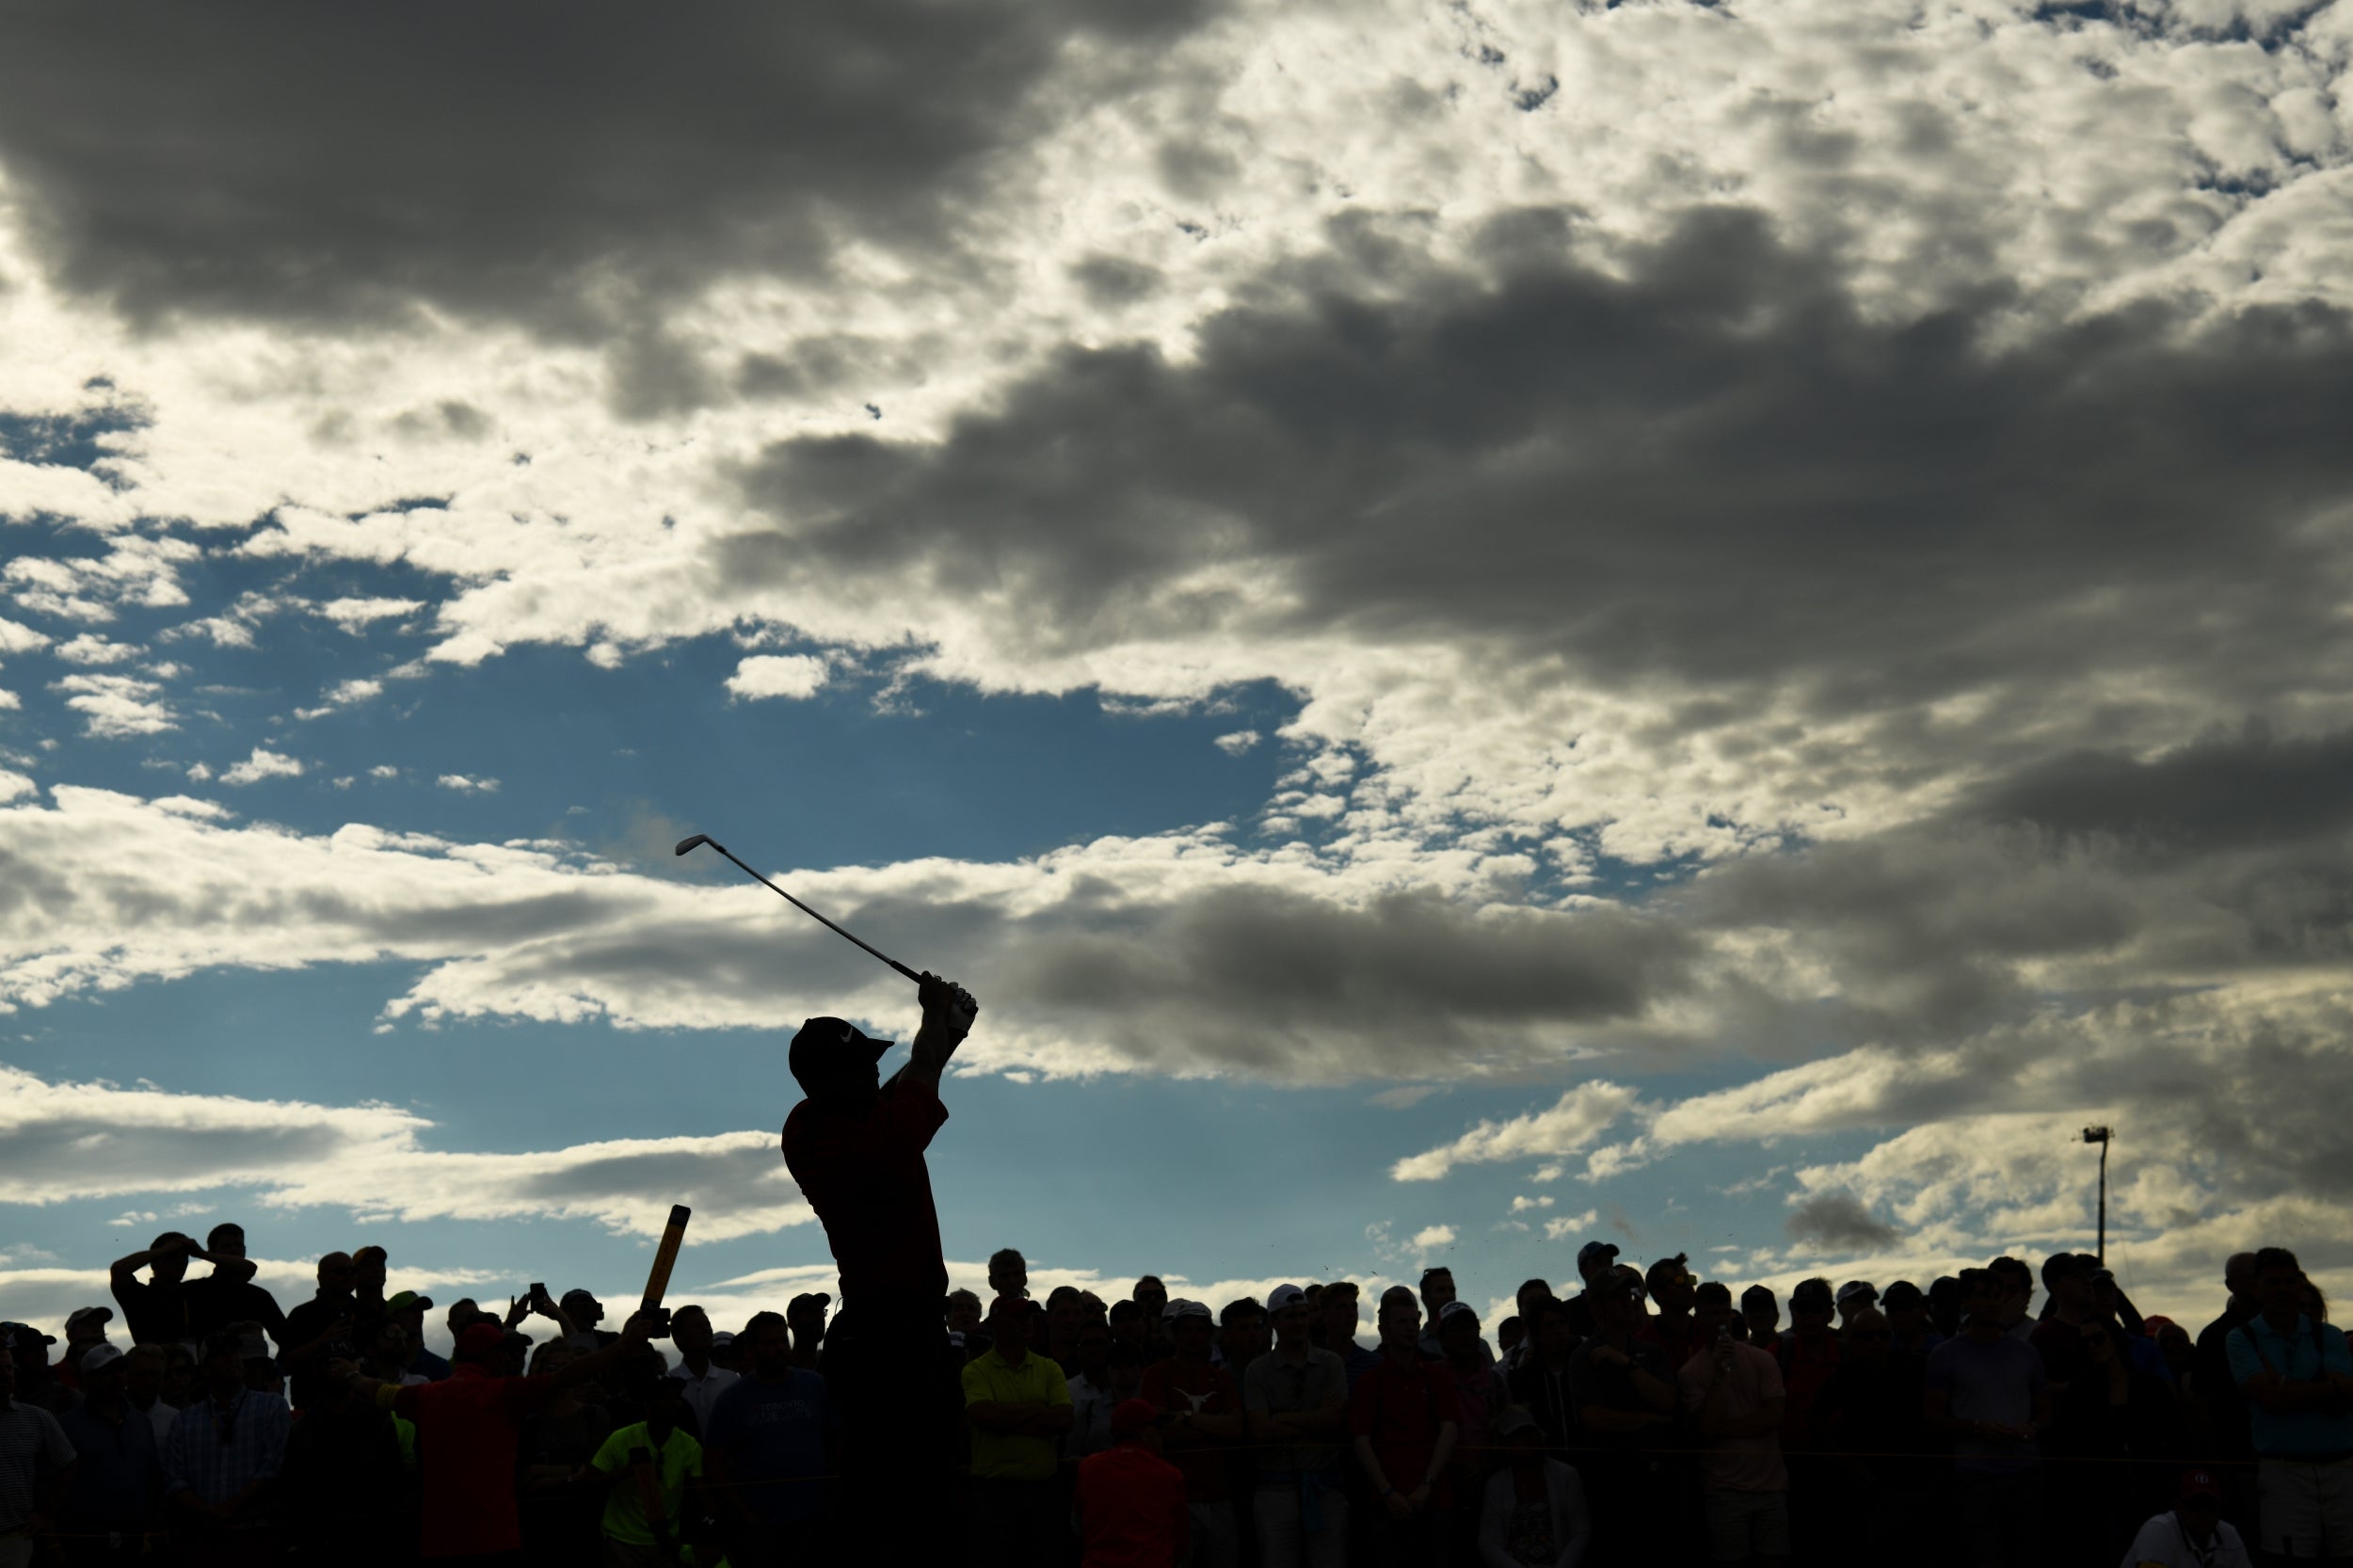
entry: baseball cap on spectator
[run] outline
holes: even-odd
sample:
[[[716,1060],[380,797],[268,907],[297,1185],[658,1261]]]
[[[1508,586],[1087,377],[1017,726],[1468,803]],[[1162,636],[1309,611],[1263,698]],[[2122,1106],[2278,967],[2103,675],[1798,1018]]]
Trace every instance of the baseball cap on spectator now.
[[[0,1322],[0,1335],[7,1336],[11,1348],[34,1344],[48,1345],[56,1343],[56,1336],[45,1334],[26,1324],[19,1322]]]
[[[1197,1317],[1206,1321],[1214,1321],[1213,1314],[1205,1304],[1188,1299],[1176,1298],[1169,1301],[1162,1312],[1162,1321],[1172,1323],[1185,1317]]]
[[[731,1331],[722,1330],[713,1333],[711,1343],[713,1351],[725,1350],[732,1347],[737,1337]]]
[[[1457,1300],[1444,1304],[1439,1313],[1439,1321],[1441,1326],[1458,1318],[1468,1316],[1475,1324],[1478,1320],[1476,1311],[1469,1304]]]
[[[386,1317],[397,1316],[407,1311],[430,1309],[435,1304],[430,1298],[410,1290],[403,1290],[396,1293],[386,1301],[383,1311]]]
[[[2221,1489],[2211,1473],[2201,1468],[2185,1472],[2181,1478],[2177,1491],[2178,1499],[2185,1502],[2201,1497],[2208,1499],[2218,1505],[2221,1498]]]
[[[240,1355],[248,1362],[271,1360],[269,1345],[263,1332],[256,1330],[240,1336]]]
[[[1279,1312],[1291,1305],[1305,1303],[1305,1290],[1295,1285],[1286,1284],[1277,1287],[1270,1292],[1266,1304],[1266,1310],[1270,1316]]]
[[[1778,1300],[1770,1288],[1760,1284],[1749,1287],[1743,1290],[1739,1299],[1743,1311],[1754,1307],[1778,1306]]]
[[[1885,1308],[1902,1310],[1925,1304],[1926,1298],[1918,1285],[1907,1280],[1899,1280],[1891,1284],[1881,1296],[1879,1304]]]
[[[68,1339],[74,1338],[78,1327],[86,1325],[95,1327],[100,1338],[104,1337],[104,1325],[112,1320],[115,1315],[112,1309],[104,1306],[86,1306],[70,1314],[65,1321]]]
[[[1876,1288],[1866,1281],[1849,1281],[1836,1290],[1835,1302],[1838,1306],[1845,1307],[1851,1302],[1859,1302],[1865,1304],[1876,1304],[1881,1296]]]
[[[576,1288],[565,1292],[559,1301],[559,1305],[568,1317],[575,1303],[583,1304],[601,1313],[601,1303],[585,1288]]]
[[[111,1343],[102,1342],[93,1346],[84,1354],[80,1366],[81,1374],[86,1377],[121,1361],[124,1357],[120,1349]]]
[[[872,1038],[840,1017],[821,1016],[807,1019],[790,1044],[789,1069],[805,1090],[812,1093],[839,1081],[844,1072],[871,1068],[896,1042]]]
[[[1800,1283],[1792,1291],[1790,1304],[1792,1310],[1827,1310],[1834,1305],[1831,1289],[1827,1282],[1819,1279],[1808,1279]]]
[[[1593,1240],[1586,1243],[1577,1253],[1577,1267],[1582,1274],[1595,1259],[1613,1260],[1620,1256],[1620,1248],[1614,1244]]]
[[[1160,1408],[1147,1400],[1138,1398],[1121,1400],[1112,1412],[1111,1422],[1112,1432],[1115,1437],[1125,1437],[1154,1426],[1161,1414]]]
[[[798,1294],[788,1303],[787,1317],[811,1307],[821,1309],[829,1308],[831,1302],[830,1293],[821,1292]]]

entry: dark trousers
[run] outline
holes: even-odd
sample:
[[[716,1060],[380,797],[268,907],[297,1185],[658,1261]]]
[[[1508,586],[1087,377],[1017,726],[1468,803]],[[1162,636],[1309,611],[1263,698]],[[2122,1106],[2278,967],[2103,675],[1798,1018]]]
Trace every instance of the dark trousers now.
[[[1060,1568],[1063,1544],[1069,1533],[1066,1514],[1060,1513],[1060,1494],[1053,1480],[1016,1480],[973,1479],[968,1483],[965,1561],[971,1568]]]
[[[863,1560],[890,1568],[930,1568],[952,1560],[957,1538],[954,1469],[961,1429],[960,1358],[948,1343],[939,1301],[881,1296],[844,1308],[828,1329],[820,1367],[844,1425],[842,1519],[851,1529],[888,1524],[859,1541]]]
[[[1370,1525],[1375,1568],[1449,1568],[1455,1528],[1451,1510],[1426,1509],[1402,1521],[1391,1516],[1385,1501],[1376,1501]]]

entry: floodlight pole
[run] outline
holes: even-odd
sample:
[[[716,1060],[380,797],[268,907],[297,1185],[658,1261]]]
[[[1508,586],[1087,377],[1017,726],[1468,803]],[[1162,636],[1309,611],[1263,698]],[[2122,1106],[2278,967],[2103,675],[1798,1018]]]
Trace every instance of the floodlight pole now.
[[[2102,1267],[2105,1267],[2105,1249],[2106,1170],[2109,1147],[2113,1138],[2113,1129],[2106,1126],[2086,1128],[2081,1135],[2085,1144],[2097,1144],[2100,1150],[2097,1245],[2096,1254]]]

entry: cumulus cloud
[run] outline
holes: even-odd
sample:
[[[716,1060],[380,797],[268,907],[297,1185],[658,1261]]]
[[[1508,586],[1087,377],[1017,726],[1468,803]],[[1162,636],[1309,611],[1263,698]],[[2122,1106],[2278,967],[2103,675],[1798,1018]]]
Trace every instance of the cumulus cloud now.
[[[743,659],[726,683],[727,690],[737,698],[753,699],[769,697],[800,698],[810,696],[824,685],[830,672],[824,660],[804,655],[757,655]]]
[[[1405,1181],[1436,1180],[1448,1175],[1456,1164],[1506,1161],[1545,1155],[1582,1152],[1638,1104],[1638,1096],[1632,1088],[1599,1080],[1571,1088],[1549,1109],[1502,1120],[1482,1120],[1448,1144],[1395,1162],[1390,1173],[1394,1180]]]
[[[131,676],[74,674],[52,683],[52,689],[67,694],[65,706],[84,715],[85,732],[94,737],[118,738],[158,733],[178,728],[176,717],[169,704],[162,699],[163,687],[157,682]]]
[[[357,634],[375,621],[407,617],[426,607],[424,601],[412,599],[344,597],[325,601],[315,606],[315,614]]]
[[[223,783],[237,786],[252,784],[267,778],[299,776],[305,772],[304,765],[299,760],[257,746],[247,760],[228,767],[218,776]]]
[[[442,774],[436,779],[440,787],[462,793],[483,793],[495,792],[500,787],[500,781],[494,778],[456,774]]]

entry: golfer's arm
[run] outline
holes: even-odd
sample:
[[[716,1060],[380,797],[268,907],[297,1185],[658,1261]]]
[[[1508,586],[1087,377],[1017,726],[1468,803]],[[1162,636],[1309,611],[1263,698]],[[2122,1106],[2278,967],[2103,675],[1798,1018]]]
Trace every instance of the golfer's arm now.
[[[936,1094],[945,1068],[963,1038],[951,1031],[936,1027],[927,1021],[919,1031],[912,1044],[910,1059],[889,1081],[894,1087],[901,1080],[911,1078],[926,1083]]]

